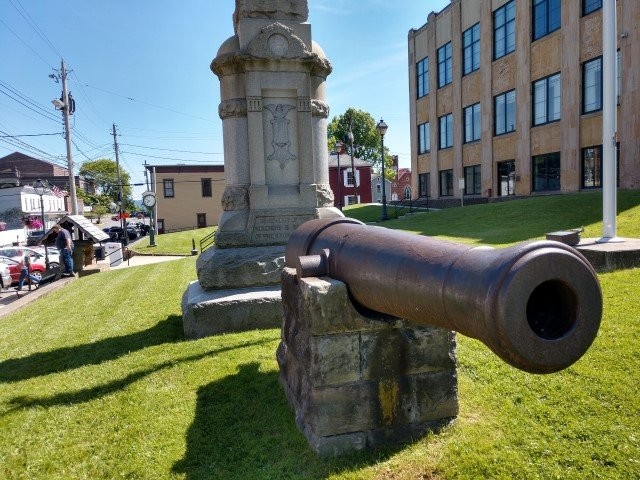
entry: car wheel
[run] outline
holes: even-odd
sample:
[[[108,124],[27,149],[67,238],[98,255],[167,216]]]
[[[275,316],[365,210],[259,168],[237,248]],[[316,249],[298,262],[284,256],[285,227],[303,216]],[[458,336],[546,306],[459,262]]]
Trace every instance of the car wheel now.
[[[59,269],[59,263],[55,262],[50,262],[49,264],[49,268],[52,269]]]
[[[39,283],[42,279],[42,273],[39,271],[32,271],[31,274],[31,276],[36,278],[38,281]]]

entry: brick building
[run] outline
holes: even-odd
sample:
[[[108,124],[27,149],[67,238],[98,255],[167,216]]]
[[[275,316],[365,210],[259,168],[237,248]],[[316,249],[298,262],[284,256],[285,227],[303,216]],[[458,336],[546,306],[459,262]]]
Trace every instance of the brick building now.
[[[329,170],[329,183],[334,196],[334,206],[336,207],[349,205],[357,203],[371,203],[371,192],[370,188],[372,167],[370,163],[356,158],[353,160],[355,176],[351,167],[351,157],[347,154],[340,154],[340,169],[338,172],[338,156],[334,153],[330,153],[328,162]]]
[[[407,168],[396,168],[396,175],[391,184],[391,194],[390,199],[393,201],[408,200],[412,198],[412,177],[411,170]]]
[[[222,196],[225,186],[224,165],[168,165],[158,166],[146,165],[147,169],[151,175],[153,185],[152,190],[156,192],[158,233],[163,233],[192,228],[200,228],[213,225],[217,225],[222,213]]]
[[[438,13],[429,14],[425,25],[408,33],[410,82],[411,148],[414,197],[427,194],[434,198],[487,197],[575,191],[602,187],[602,0],[452,0],[450,5]],[[617,82],[618,104],[618,181],[621,188],[640,188],[640,28],[640,2],[636,0],[617,0]]]

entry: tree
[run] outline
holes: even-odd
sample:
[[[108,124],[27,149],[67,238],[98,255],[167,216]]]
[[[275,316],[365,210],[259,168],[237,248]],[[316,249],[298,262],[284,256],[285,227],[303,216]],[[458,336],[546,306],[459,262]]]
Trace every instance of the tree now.
[[[79,173],[89,179],[94,181],[96,186],[96,195],[82,194],[84,202],[91,205],[101,205],[107,208],[111,202],[119,202],[119,188],[116,162],[107,158],[84,162],[81,167]],[[120,167],[120,179],[122,183],[123,205],[125,206],[133,204],[131,197],[132,189],[130,183],[130,175]]]
[[[367,112],[353,108],[349,108],[343,115],[339,115],[333,118],[328,126],[328,147],[329,151],[335,151],[336,140],[341,140],[345,145],[345,150],[347,154],[351,155],[351,145],[348,139],[348,135],[351,125],[351,130],[353,134],[353,153],[354,157],[371,163],[376,171],[380,171],[380,158],[381,138],[377,128],[377,123],[373,117]],[[387,178],[392,179],[395,177],[395,171],[392,167],[392,159],[386,146],[384,152]]]

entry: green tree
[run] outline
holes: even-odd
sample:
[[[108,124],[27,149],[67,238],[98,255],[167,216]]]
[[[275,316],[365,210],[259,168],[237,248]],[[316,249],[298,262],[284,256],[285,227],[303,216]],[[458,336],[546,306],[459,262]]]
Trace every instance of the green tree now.
[[[344,114],[334,117],[329,124],[327,129],[328,133],[328,148],[331,152],[335,151],[335,145],[337,140],[341,140],[345,145],[345,152],[350,155],[351,153],[351,144],[348,139],[348,134],[351,128],[353,135],[353,153],[354,157],[371,163],[377,173],[380,171],[380,158],[381,138],[377,128],[377,123],[370,113],[350,107]],[[394,179],[395,173],[392,167],[392,158],[386,145],[384,151],[385,157],[386,173],[386,177],[390,179]]]
[[[82,199],[91,205],[100,205],[108,207],[111,202],[117,203],[119,199],[119,188],[116,162],[107,158],[84,162],[81,167],[79,173],[89,179],[94,180],[96,187],[96,195],[85,194]],[[124,205],[127,206],[134,205],[131,197],[132,189],[130,183],[130,175],[120,167],[120,179],[122,183],[122,190]]]

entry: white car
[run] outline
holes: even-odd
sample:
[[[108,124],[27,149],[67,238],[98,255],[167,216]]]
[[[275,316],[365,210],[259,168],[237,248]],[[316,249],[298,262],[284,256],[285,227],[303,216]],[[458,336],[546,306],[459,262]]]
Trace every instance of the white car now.
[[[8,257],[19,261],[28,253],[32,259],[44,264],[45,262],[45,258],[44,247],[24,247],[18,246],[16,247],[6,247],[0,248],[0,256]],[[49,258],[49,264],[50,268],[58,268],[60,264],[60,260],[59,251],[55,248],[51,247],[47,247],[47,251]]]

